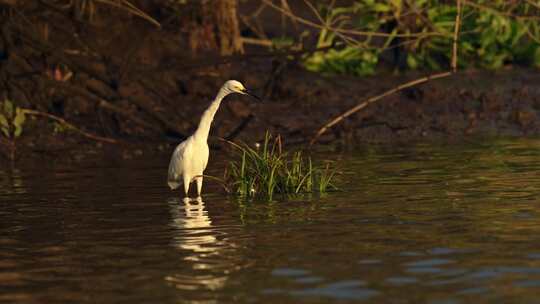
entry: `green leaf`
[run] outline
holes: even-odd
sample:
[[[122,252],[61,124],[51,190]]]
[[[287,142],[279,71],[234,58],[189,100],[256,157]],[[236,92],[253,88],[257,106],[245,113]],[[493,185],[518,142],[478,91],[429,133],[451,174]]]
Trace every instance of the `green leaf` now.
[[[3,114],[0,114],[0,128],[5,137],[9,138],[9,126],[8,122],[6,118]]]
[[[22,126],[15,126],[15,128],[14,137],[17,138],[21,135],[23,130]]]
[[[412,69],[417,69],[419,64],[416,58],[412,54],[408,54],[406,61],[407,61],[407,65]]]
[[[15,126],[15,130],[14,134],[15,138],[19,137],[22,134],[23,128],[24,123],[26,118],[25,117],[24,111],[19,108],[16,108],[16,115],[13,121],[13,125]]]
[[[13,121],[13,125],[18,126],[22,126],[24,123],[26,119],[25,114],[23,110],[19,108],[16,108],[16,113],[15,117]]]
[[[380,3],[378,3],[374,5],[373,10],[377,12],[386,12],[390,11],[390,6],[386,4]]]
[[[0,114],[0,127],[4,128],[8,128],[9,127],[8,122],[6,118],[3,114]]]
[[[4,114],[9,118],[13,117],[13,104],[10,100],[6,99],[4,101]]]

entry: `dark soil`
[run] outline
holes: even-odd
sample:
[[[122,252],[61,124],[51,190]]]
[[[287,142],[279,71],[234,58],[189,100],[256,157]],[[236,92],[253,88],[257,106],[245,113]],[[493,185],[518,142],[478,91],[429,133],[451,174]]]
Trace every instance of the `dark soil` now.
[[[118,140],[120,144],[110,144],[93,141],[43,118],[32,118],[25,124],[23,136],[17,142],[18,158],[48,157],[76,159],[97,153],[115,153],[124,158],[161,151],[169,151],[196,128],[200,116],[226,79],[238,79],[265,99],[261,104],[242,96],[229,96],[214,120],[212,144],[217,147],[222,144],[217,137],[252,142],[263,139],[266,131],[281,135],[288,144],[307,144],[317,130],[329,120],[369,97],[426,74],[379,75],[370,77],[325,76],[304,71],[295,59],[286,59],[283,54],[273,54],[263,49],[247,49],[245,56],[219,57],[213,52],[191,52],[178,24],[158,30],[144,21],[113,11],[114,17],[96,21],[96,25],[81,24],[60,13],[32,14],[28,19],[35,27],[23,27],[19,19],[9,18],[2,20],[3,41],[0,45],[0,63],[3,97],[7,97],[22,107],[49,113],[63,118],[87,132]],[[500,136],[532,136],[540,134],[539,112],[540,108],[540,74],[537,70],[510,67],[498,72],[471,70],[402,91],[377,102],[348,118],[322,136],[318,143],[327,144],[338,141],[392,143],[426,140],[461,140],[469,138]],[[42,36],[45,19],[49,27],[47,37]],[[61,79],[71,72],[73,77]]]

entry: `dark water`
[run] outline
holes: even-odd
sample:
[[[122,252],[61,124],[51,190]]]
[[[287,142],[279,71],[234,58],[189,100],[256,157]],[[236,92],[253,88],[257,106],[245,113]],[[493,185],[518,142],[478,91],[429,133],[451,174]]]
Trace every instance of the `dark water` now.
[[[230,303],[234,301],[245,303],[334,303],[345,302],[392,303],[540,303],[540,140],[514,140],[467,145],[440,146],[420,145],[396,148],[369,148],[338,156],[345,170],[343,191],[322,196],[306,197],[268,204],[240,204],[221,194],[217,185],[207,182],[203,202],[185,203],[167,189],[164,180],[167,156],[161,161],[141,159],[115,167],[38,165],[0,170],[0,303]]]

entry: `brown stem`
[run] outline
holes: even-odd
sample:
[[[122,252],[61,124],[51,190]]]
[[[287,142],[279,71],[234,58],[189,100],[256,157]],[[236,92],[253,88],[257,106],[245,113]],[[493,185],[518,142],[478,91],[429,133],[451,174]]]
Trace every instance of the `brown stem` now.
[[[457,73],[457,62],[458,58],[457,54],[458,48],[458,42],[460,25],[461,17],[461,0],[457,0],[456,5],[457,10],[456,13],[455,25],[454,29],[453,40],[453,45],[452,60],[451,65],[453,73]]]
[[[5,139],[1,137],[0,138],[0,145],[5,146],[7,150],[5,154],[5,155],[10,161],[14,161],[15,159],[15,150],[16,148],[15,143],[15,139],[11,139],[9,138]]]

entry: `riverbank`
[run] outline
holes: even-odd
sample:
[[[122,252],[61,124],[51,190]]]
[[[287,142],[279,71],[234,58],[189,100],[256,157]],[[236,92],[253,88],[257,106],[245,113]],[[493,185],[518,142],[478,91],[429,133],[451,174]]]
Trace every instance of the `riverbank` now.
[[[280,49],[271,51],[268,47],[246,45],[244,54],[224,56],[211,47],[201,50],[193,50],[194,43],[186,32],[192,25],[182,23],[182,18],[162,20],[161,28],[121,10],[100,10],[93,20],[77,19],[63,10],[28,2],[27,18],[35,27],[24,26],[19,18],[11,17],[5,20],[0,47],[0,73],[5,89],[0,98],[8,98],[16,106],[40,115],[28,116],[16,141],[16,158],[67,158],[75,160],[86,154],[117,154],[121,158],[131,158],[141,154],[172,151],[174,146],[194,131],[202,113],[226,79],[238,79],[265,100],[260,104],[244,96],[232,95],[224,101],[213,123],[211,143],[215,148],[223,143],[216,138],[254,142],[263,140],[266,131],[282,135],[285,144],[307,145],[318,130],[330,120],[365,100],[409,81],[425,76],[430,72],[415,72],[391,73],[392,68],[381,63],[377,75],[362,77],[337,75],[327,76],[306,71],[300,60],[311,50]],[[495,72],[483,70],[464,70],[450,76],[403,90],[378,101],[339,123],[319,138],[318,144],[351,143],[398,143],[416,141],[458,141],[479,137],[539,135],[540,75],[537,69],[509,66]],[[7,145],[0,143],[0,154],[9,155]]]
[[[464,71],[445,79],[437,80],[396,93],[371,105],[337,125],[320,138],[319,144],[346,143],[399,143],[415,141],[456,141],[480,137],[515,136],[535,136],[540,134],[540,123],[537,118],[540,110],[540,74],[535,70],[516,68],[496,72],[484,71]],[[379,94],[399,84],[422,76],[417,74],[379,76],[360,78],[340,76],[323,76],[304,71],[296,67],[288,67],[269,85],[264,66],[260,65],[255,68],[246,66],[232,68],[220,75],[191,77],[183,82],[187,94],[170,100],[170,107],[161,111],[182,114],[174,117],[169,121],[185,134],[190,134],[197,125],[199,117],[225,79],[236,78],[245,82],[248,87],[266,98],[261,104],[239,95],[229,97],[223,104],[214,121],[211,141],[214,146],[221,146],[220,138],[253,142],[260,141],[267,130],[274,134],[281,134],[287,144],[306,145],[317,130],[329,120],[371,96]],[[76,159],[87,153],[113,153],[129,158],[142,154],[169,150],[182,139],[181,135],[163,136],[152,136],[148,129],[139,136],[109,136],[120,142],[116,144],[96,142],[70,130],[64,130],[47,119],[34,117],[28,119],[22,136],[17,142],[17,154],[19,158],[47,156],[54,157],[61,155]],[[80,117],[77,124],[90,125],[99,122],[99,117],[92,116]]]

